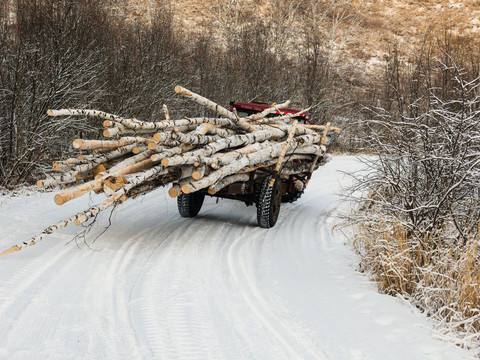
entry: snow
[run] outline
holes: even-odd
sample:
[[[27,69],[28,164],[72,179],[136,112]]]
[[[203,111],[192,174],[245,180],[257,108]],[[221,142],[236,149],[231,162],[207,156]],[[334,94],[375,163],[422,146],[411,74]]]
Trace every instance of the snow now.
[[[256,209],[237,202],[207,198],[197,219],[183,219],[178,214],[175,200],[170,198],[164,188],[140,198],[128,201],[113,215],[113,225],[95,243],[91,243],[108,222],[108,213],[103,214],[98,225],[87,237],[90,248],[82,241],[70,242],[78,227],[63,229],[34,246],[0,258],[0,359],[351,359],[470,359],[471,353],[438,340],[428,319],[398,299],[380,294],[364,275],[355,272],[357,258],[340,234],[331,230],[337,220],[333,214],[340,206],[338,192],[350,181],[339,171],[360,169],[360,163],[351,156],[335,156],[332,161],[316,172],[303,197],[294,204],[283,204],[278,224],[269,231],[256,226]],[[59,207],[53,203],[53,193],[38,193],[34,195],[0,199],[0,251],[34,236],[48,226],[100,200],[99,196],[80,198]]]

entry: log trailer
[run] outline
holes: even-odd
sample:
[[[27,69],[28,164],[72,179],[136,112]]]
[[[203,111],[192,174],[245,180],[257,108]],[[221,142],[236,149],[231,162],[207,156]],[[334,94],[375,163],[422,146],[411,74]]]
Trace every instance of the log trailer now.
[[[76,138],[72,144],[73,148],[81,152],[78,156],[57,160],[52,165],[53,171],[36,183],[39,187],[47,189],[61,184],[63,188],[54,198],[56,205],[62,205],[92,191],[106,195],[103,201],[79,212],[48,227],[40,234],[1,253],[0,256],[34,245],[50,234],[73,223],[78,226],[94,220],[100,212],[163,186],[171,185],[168,194],[173,198],[178,197],[178,209],[182,217],[195,217],[201,209],[205,196],[237,200],[249,205],[256,204],[258,224],[264,228],[272,228],[277,221],[282,202],[293,202],[301,196],[310,179],[312,172],[329,160],[327,149],[329,131],[338,133],[342,129],[331,127],[330,122],[324,125],[310,124],[306,114],[308,109],[297,110],[288,108],[290,100],[270,106],[264,103],[232,103],[230,110],[209,99],[180,86],[175,86],[175,93],[200,105],[215,113],[215,117],[186,117],[179,119],[171,119],[166,105],[163,105],[165,118],[154,121],[144,121],[133,118],[127,118],[99,110],[67,108],[63,109],[48,109],[47,116],[66,116],[92,117],[103,121],[105,140]]]
[[[237,174],[234,182],[224,187],[216,193],[210,189],[203,189],[189,194],[181,193],[177,199],[178,211],[182,217],[191,218],[195,217],[199,212],[206,196],[230,199],[244,202],[248,206],[256,204],[257,210],[257,221],[259,226],[263,228],[271,228],[276,224],[282,202],[292,203],[301,197],[309,181],[313,171],[329,160],[328,156],[321,158],[317,156],[306,160],[297,159],[290,161],[288,154],[282,164],[289,164],[283,167],[281,163],[271,166],[259,167],[253,171],[243,174]],[[246,117],[261,112],[270,107],[267,103],[259,102],[243,103],[231,102],[230,111],[235,112],[240,117]],[[288,108],[282,108],[268,116],[272,117],[298,113],[299,110]],[[302,124],[311,124],[307,113],[291,118],[291,124],[295,121]],[[304,169],[303,173],[293,172],[291,168]]]

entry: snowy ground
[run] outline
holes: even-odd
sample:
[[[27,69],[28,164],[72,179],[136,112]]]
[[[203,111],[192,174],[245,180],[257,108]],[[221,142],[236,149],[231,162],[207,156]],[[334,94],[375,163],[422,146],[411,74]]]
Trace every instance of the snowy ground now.
[[[352,170],[360,166],[352,157],[336,156],[331,162],[316,172],[303,198],[293,204],[284,204],[277,225],[269,231],[256,226],[256,209],[237,202],[207,198],[199,217],[192,220],[180,218],[174,201],[163,188],[120,207],[109,230],[89,248],[80,241],[78,246],[69,242],[77,228],[64,229],[33,247],[0,258],[0,359],[363,359],[469,359],[469,353],[437,340],[428,320],[407,305],[394,298],[379,294],[366,277],[355,272],[356,257],[339,234],[332,235],[331,230],[336,221],[330,212],[338,206],[336,193],[349,181],[337,170]],[[35,235],[48,225],[89,206],[90,199],[77,199],[61,207],[55,206],[52,193],[15,198],[0,198],[0,251]],[[96,233],[102,230],[108,216],[104,215]],[[90,241],[95,237],[92,233],[86,240]]]

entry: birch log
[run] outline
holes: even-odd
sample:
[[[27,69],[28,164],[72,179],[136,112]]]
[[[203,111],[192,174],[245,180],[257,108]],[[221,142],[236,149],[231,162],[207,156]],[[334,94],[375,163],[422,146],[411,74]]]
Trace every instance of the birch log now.
[[[72,148],[79,150],[106,149],[112,149],[139,142],[147,142],[147,139],[139,137],[123,137],[118,140],[93,140],[75,139],[72,144]]]
[[[214,184],[209,187],[208,192],[209,194],[213,195],[222,189],[231,184],[238,182],[245,182],[249,180],[251,175],[247,174],[233,174],[235,175],[228,176],[218,181]]]
[[[183,96],[188,98],[197,103],[208,108],[208,109],[213,111],[219,115],[220,115],[235,122],[237,117],[230,111],[216,103],[208,99],[189,90],[180,86],[175,86],[175,93]]]
[[[42,187],[49,187],[54,186],[59,184],[68,183],[76,181],[76,175],[92,170],[95,167],[110,160],[114,159],[123,155],[131,151],[135,146],[135,144],[131,144],[126,146],[118,148],[111,152],[97,156],[95,159],[87,163],[75,166],[72,170],[65,173],[59,176],[54,176],[48,179],[40,180],[37,182],[37,186]]]
[[[298,122],[298,120],[295,120],[290,131],[290,132],[279,156],[278,161],[274,170],[275,173],[278,174],[280,170],[283,163],[284,158],[295,133]],[[272,179],[270,180],[269,187],[273,186],[276,180],[276,176],[272,176]]]
[[[199,104],[204,106],[220,115],[225,117],[229,119],[238,127],[246,131],[252,131],[254,130],[251,125],[250,125],[240,118],[235,114],[225,108],[214,102],[187,89],[180,86],[175,86],[175,92],[186,97]]]
[[[158,175],[163,172],[167,173],[162,166],[156,166],[132,178],[126,186],[113,194],[113,195],[109,197],[100,205],[92,207],[89,209],[78,213],[47,228],[40,234],[31,238],[30,240],[18,245],[16,245],[0,254],[0,256],[16,251],[18,251],[25,247],[34,245],[40,241],[46,236],[64,227],[73,222],[79,225],[108,207],[112,205],[131,189],[134,187],[151,178]]]
[[[290,99],[285,102],[277,105],[273,105],[263,111],[259,113],[256,113],[246,117],[244,121],[257,121],[264,118],[268,115],[275,112],[280,111],[281,108],[285,108],[289,106],[290,102]]]

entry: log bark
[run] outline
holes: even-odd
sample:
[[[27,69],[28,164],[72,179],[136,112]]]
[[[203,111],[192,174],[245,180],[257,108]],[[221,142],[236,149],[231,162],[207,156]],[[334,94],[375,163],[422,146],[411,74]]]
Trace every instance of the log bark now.
[[[139,142],[149,142],[149,139],[141,137],[123,137],[117,140],[93,140],[75,139],[72,144],[73,148],[79,150],[105,149],[113,149],[127,145]]]
[[[64,183],[70,183],[76,181],[76,175],[79,174],[90,171],[95,167],[110,160],[114,159],[123,155],[131,151],[135,145],[131,144],[126,146],[118,148],[111,152],[97,156],[96,155],[95,159],[84,164],[76,165],[72,170],[65,173],[59,176],[55,176],[51,178],[37,181],[37,186],[42,187],[49,187]]]
[[[218,125],[230,127],[235,127],[233,122],[231,120],[223,118],[197,118],[174,120],[167,120],[155,122],[145,122],[134,119],[126,119],[116,115],[103,112],[102,111],[85,109],[62,109],[60,110],[48,110],[47,113],[50,116],[92,116],[111,121],[114,125],[112,126],[120,126],[121,131],[128,132],[140,132],[138,133],[165,130],[174,130],[175,127],[186,126],[208,122]]]
[[[197,103],[204,106],[222,116],[235,122],[237,117],[230,111],[216,103],[208,99],[189,90],[180,86],[176,86],[174,90],[178,94],[188,98]]]
[[[200,180],[184,186],[182,187],[182,191],[194,192],[211,185],[220,179],[233,174],[239,172],[244,168],[248,166],[254,166],[268,162],[282,153],[286,147],[285,153],[294,152],[296,147],[300,146],[300,143],[295,139],[287,143],[279,143],[253,153],[244,156],[237,160],[232,162],[229,164],[224,166],[218,170],[214,171],[207,176]],[[301,141],[314,140],[313,135],[306,135],[301,137]],[[315,148],[322,152],[324,148],[319,146]],[[318,140],[318,134],[316,139]]]
[[[245,182],[249,180],[251,175],[247,174],[233,174],[235,175],[228,176],[218,181],[214,184],[209,187],[208,189],[208,193],[212,195],[213,195],[222,189],[231,184],[238,182]]]
[[[245,118],[245,121],[257,121],[264,118],[268,115],[275,112],[280,111],[280,109],[288,107],[290,103],[290,99],[285,102],[277,105],[273,105],[263,111],[259,113],[253,114]]]
[[[261,130],[251,133],[243,135],[237,135],[215,141],[202,148],[185,154],[181,156],[170,157],[166,156],[162,161],[163,166],[172,166],[184,164],[192,164],[196,162],[200,162],[202,156],[207,157],[224,149],[237,147],[260,142],[271,139],[280,139],[286,136],[285,132],[280,129],[270,129],[266,130]]]
[[[276,174],[278,174],[282,166],[284,159],[285,155],[294,136],[298,122],[298,120],[295,120],[293,124],[289,134],[287,138],[279,156],[278,161],[274,170]],[[276,180],[276,176],[272,176],[272,179],[270,180],[269,187],[273,186]]]
[[[323,131],[322,137],[320,143],[322,146],[325,143],[326,137],[330,128],[331,124],[330,122],[327,122]]]
[[[165,115],[165,120],[167,121],[171,120],[170,119],[168,108],[166,104],[163,104],[163,108]]]
[[[93,190],[97,190],[102,188],[103,184],[103,178],[99,178],[101,179],[92,180],[73,189],[65,191],[61,193],[55,195],[54,202],[58,205],[62,205],[67,202],[74,199],[79,197],[84,194]]]
[[[129,132],[128,128],[120,124],[118,124],[114,126],[107,129],[103,131],[103,136],[108,138],[109,137],[113,137],[119,134],[125,134]]]
[[[301,125],[309,129],[320,130],[325,130],[326,126],[327,125],[321,125],[307,124],[303,124]],[[341,128],[335,127],[329,127],[329,131],[337,132],[341,132],[342,130]]]
[[[238,160],[231,163],[223,167],[218,170],[214,171],[207,176],[203,178],[188,185],[182,186],[182,192],[187,193],[194,192],[204,188],[208,187],[216,182],[220,179],[238,172],[248,165],[253,165],[265,162],[270,159],[270,150],[269,148],[250,154],[244,156]]]
[[[175,133],[172,133],[172,138],[184,144],[195,145],[203,145],[211,143],[218,140],[223,139],[219,136],[215,135],[205,135],[199,134],[192,132],[187,134],[179,133],[181,132]]]
[[[235,126],[242,129],[246,131],[253,131],[255,130],[252,126],[241,119],[237,115],[216,103],[210,100],[187,89],[180,86],[175,86],[175,92],[203,106],[204,106],[220,115],[225,117],[232,121]]]
[[[200,135],[204,135],[208,133],[210,129],[214,127],[214,125],[210,123],[202,123],[192,132],[195,134]],[[174,130],[177,132],[179,132],[179,130]]]
[[[162,165],[158,165],[147,170],[132,177],[124,187],[117,191],[109,197],[101,204],[97,206],[92,207],[84,212],[77,214],[74,220],[75,224],[79,225],[83,223],[100,212],[113,205],[125,194],[128,194],[129,190],[150,179],[157,176],[168,173],[168,170],[165,170]]]

